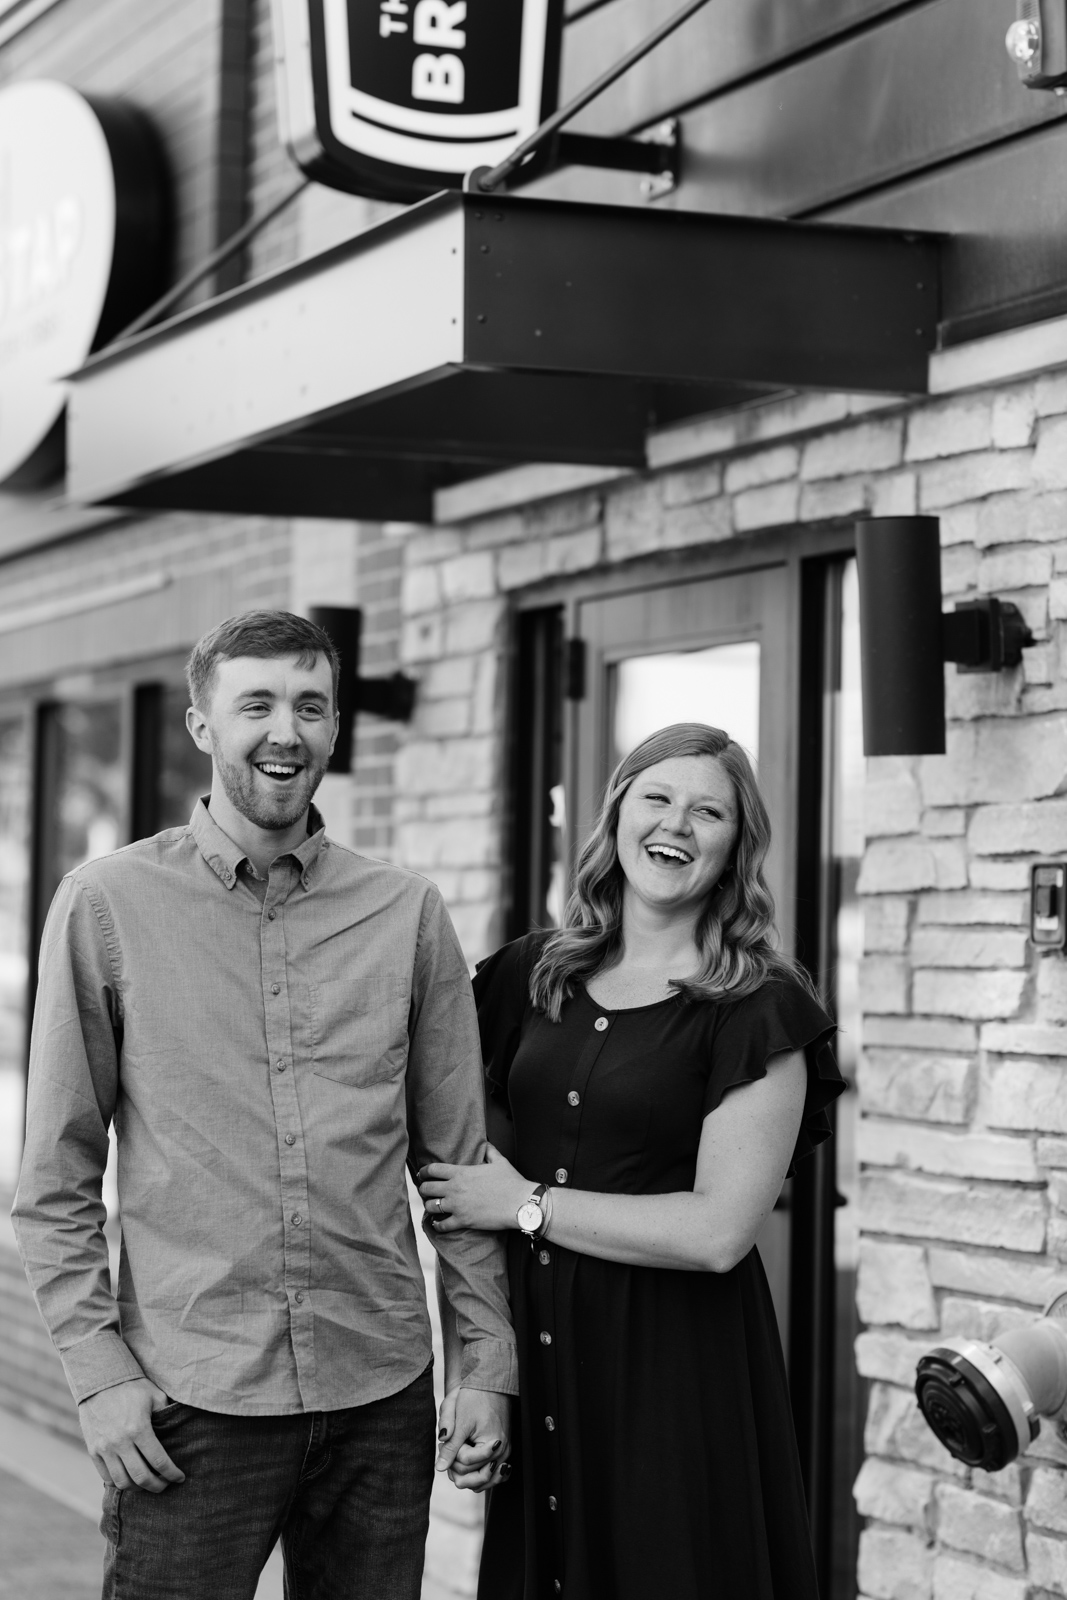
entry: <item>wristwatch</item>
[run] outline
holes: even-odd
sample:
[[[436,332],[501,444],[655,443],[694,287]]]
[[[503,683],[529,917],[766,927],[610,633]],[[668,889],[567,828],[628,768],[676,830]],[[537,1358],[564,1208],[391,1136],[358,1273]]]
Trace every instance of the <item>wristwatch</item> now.
[[[516,1214],[519,1229],[532,1242],[541,1236],[548,1224],[548,1212],[543,1203],[549,1187],[543,1183],[538,1185],[532,1194],[518,1209]]]

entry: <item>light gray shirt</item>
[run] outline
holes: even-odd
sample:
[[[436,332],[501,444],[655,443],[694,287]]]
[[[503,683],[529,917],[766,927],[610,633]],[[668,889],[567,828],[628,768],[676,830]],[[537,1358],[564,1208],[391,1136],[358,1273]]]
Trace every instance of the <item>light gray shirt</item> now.
[[[262,898],[241,878],[246,858],[199,802],[189,823],[79,868],[63,879],[46,922],[33,1032],[24,1163],[13,1215],[26,1271],[77,1400],[143,1373],[179,1402],[241,1416],[357,1406],[397,1392],[418,1377],[432,1356],[425,1288],[406,1193],[404,1164],[481,1162],[485,1143],[478,1028],[467,968],[437,888],[411,872],[355,854],[327,839],[313,809],[309,839],[272,865]],[[464,1347],[463,1381],[473,1387],[514,1393],[517,1387],[503,1248],[498,1236],[458,1232],[432,1237]],[[122,1244],[117,1302],[111,1291],[101,1189],[112,1117],[118,1137]]]

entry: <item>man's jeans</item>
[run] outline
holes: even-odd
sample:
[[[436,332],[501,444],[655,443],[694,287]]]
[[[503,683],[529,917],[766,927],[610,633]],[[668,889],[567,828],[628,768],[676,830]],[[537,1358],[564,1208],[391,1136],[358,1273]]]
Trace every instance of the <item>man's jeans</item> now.
[[[283,1543],[286,1600],[419,1600],[433,1474],[435,1414],[430,1368],[399,1394],[359,1407],[332,1412],[252,1418],[209,1413],[176,1402],[153,1415],[156,1436],[187,1478],[156,1496],[140,1489],[106,1489],[101,1529],[107,1542],[102,1600],[253,1600],[260,1573],[279,1535]]]

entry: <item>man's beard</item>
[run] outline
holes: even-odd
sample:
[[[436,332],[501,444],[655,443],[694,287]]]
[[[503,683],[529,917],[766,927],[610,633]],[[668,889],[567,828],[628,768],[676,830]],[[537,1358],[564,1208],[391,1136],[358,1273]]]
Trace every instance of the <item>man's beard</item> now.
[[[227,762],[216,747],[213,753],[215,767],[226,795],[231,803],[248,821],[265,830],[283,831],[293,826],[306,811],[327,769],[327,761],[313,767],[302,752],[300,758],[301,770],[291,787],[279,792],[271,805],[269,796],[260,795],[256,790],[255,767],[252,762],[237,764]],[[294,758],[269,754],[261,759],[280,761]]]

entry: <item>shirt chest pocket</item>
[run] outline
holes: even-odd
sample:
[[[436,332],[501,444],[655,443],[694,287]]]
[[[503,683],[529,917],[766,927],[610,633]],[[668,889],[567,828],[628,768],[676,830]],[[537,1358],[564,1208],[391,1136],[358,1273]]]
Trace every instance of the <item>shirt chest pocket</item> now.
[[[398,985],[339,978],[310,983],[312,1064],[315,1075],[357,1087],[392,1081],[403,1075],[406,1066],[408,1045],[408,998]]]

